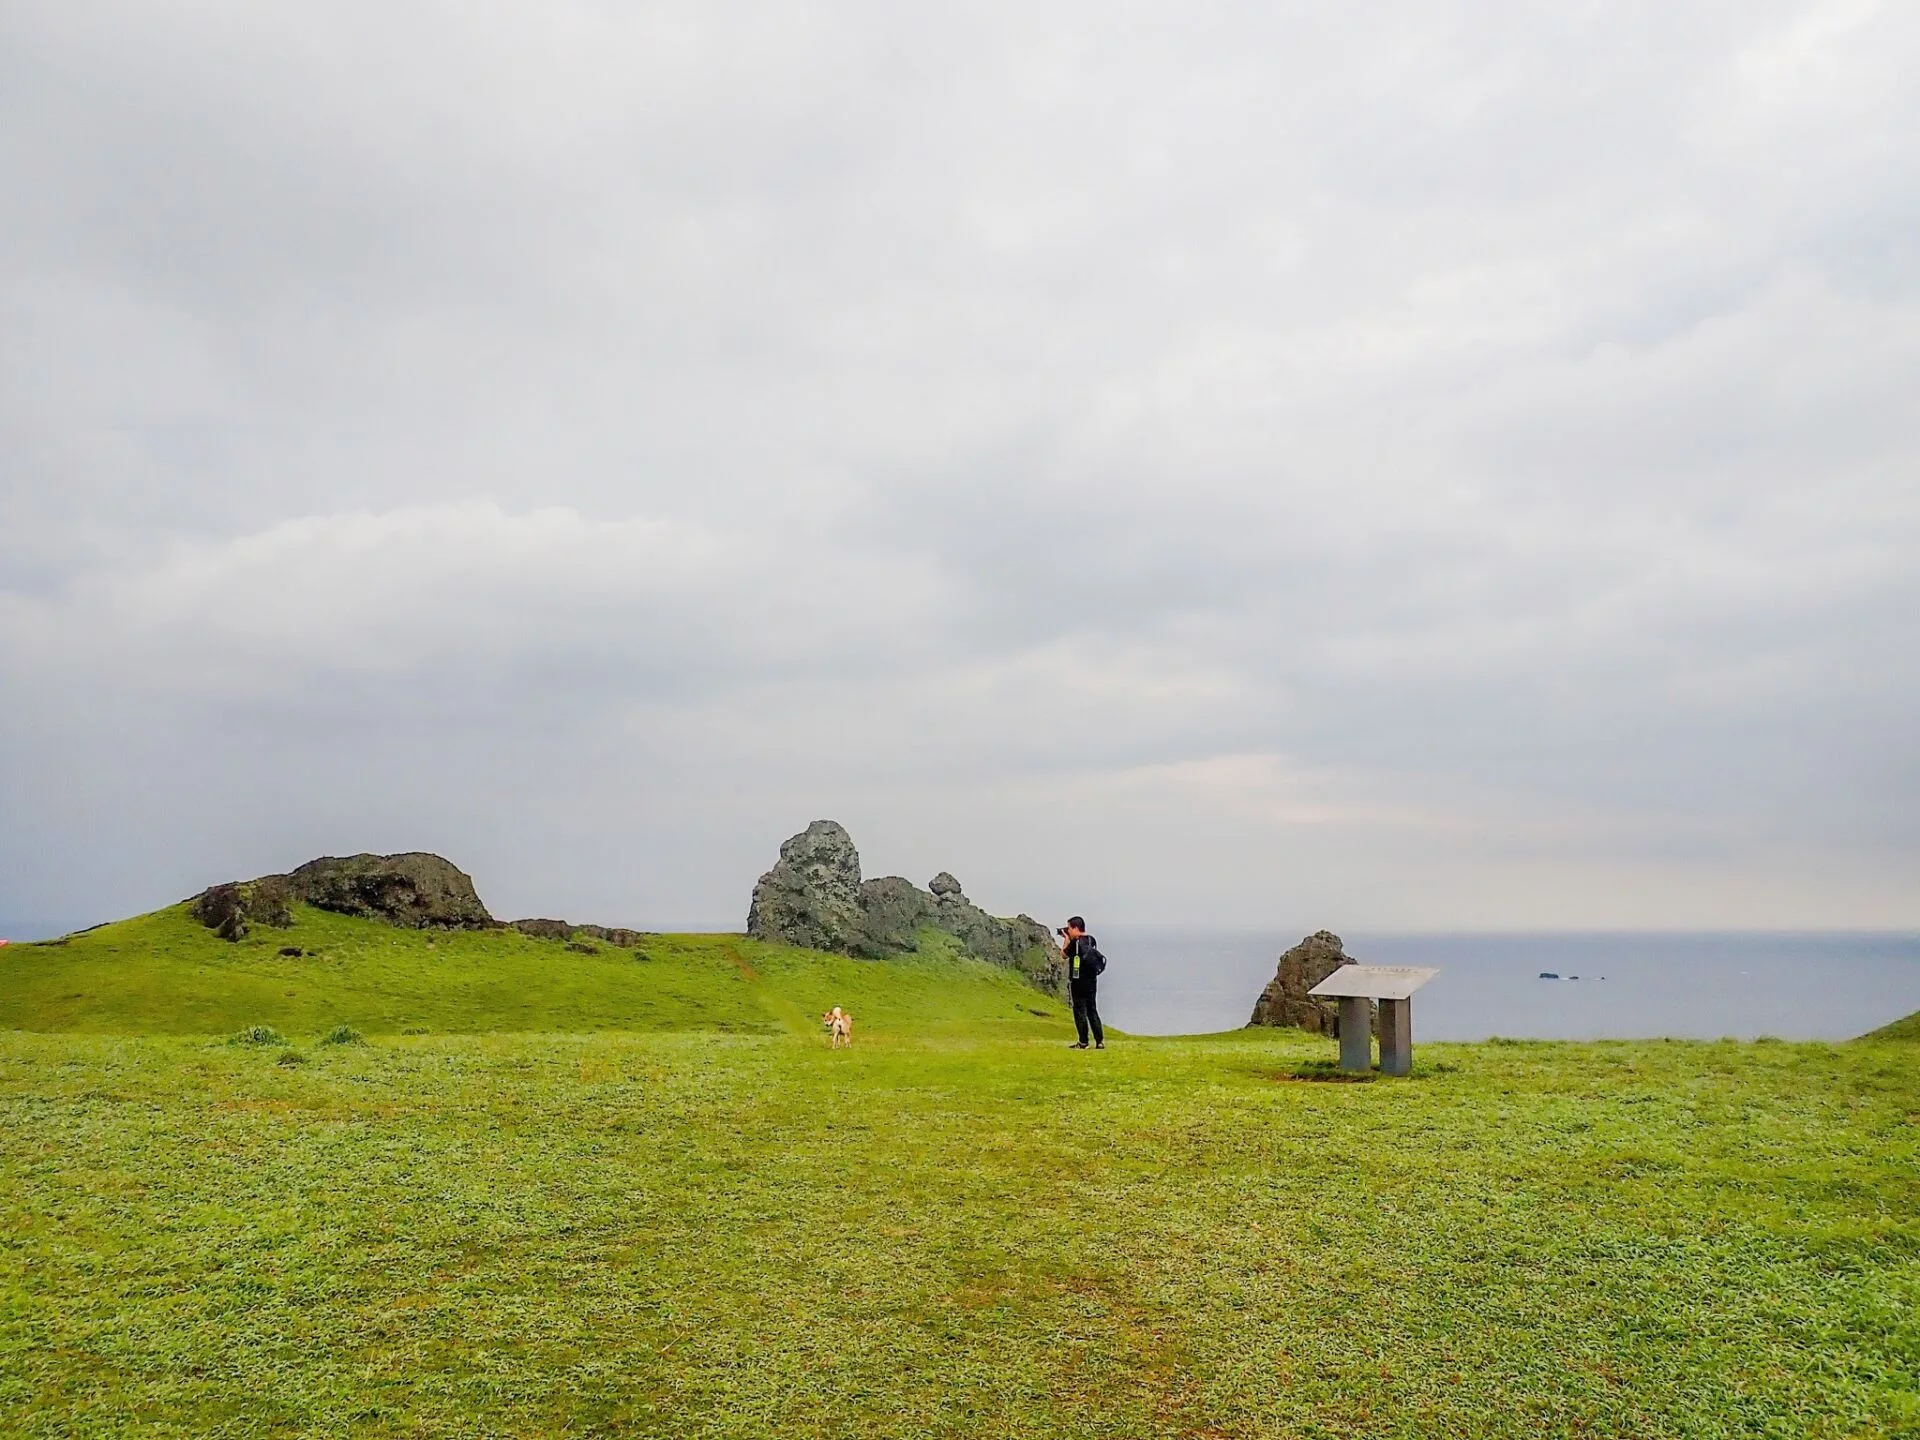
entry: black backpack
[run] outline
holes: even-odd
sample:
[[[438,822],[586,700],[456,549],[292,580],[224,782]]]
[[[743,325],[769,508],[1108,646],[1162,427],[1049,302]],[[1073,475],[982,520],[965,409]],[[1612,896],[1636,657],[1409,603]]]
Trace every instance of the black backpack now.
[[[1106,959],[1091,935],[1084,935],[1076,942],[1081,964],[1081,972],[1084,977],[1097,979],[1106,969]]]

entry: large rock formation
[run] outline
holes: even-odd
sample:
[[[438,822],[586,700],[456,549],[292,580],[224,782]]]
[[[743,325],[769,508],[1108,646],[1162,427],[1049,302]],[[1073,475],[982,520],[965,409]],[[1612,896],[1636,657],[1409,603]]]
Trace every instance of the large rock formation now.
[[[440,856],[414,852],[385,856],[365,854],[344,858],[323,858],[306,863],[286,878],[295,897],[323,910],[381,920],[404,928],[475,929],[493,928],[496,923],[478,898],[471,878]]]
[[[405,928],[480,929],[497,925],[477,896],[471,878],[438,855],[415,852],[388,856],[364,855],[318,858],[287,874],[213,886],[191,902],[195,916],[229,941],[243,938],[253,923],[284,927],[292,923],[290,904],[299,901],[327,911],[373,919]]]
[[[1356,962],[1344,952],[1340,937],[1323,929],[1309,936],[1280,956],[1275,976],[1257,1000],[1249,1024],[1299,1028],[1312,1033],[1332,1036],[1337,1034],[1338,1002],[1315,999],[1307,992],[1341,966]]]
[[[867,953],[859,855],[847,831],[836,822],[820,819],[782,844],[778,861],[755,885],[746,925],[749,935],[815,949],[856,954]]]
[[[862,881],[858,853],[847,831],[836,822],[820,819],[781,845],[779,861],[756,884],[748,915],[747,932],[756,938],[876,959],[916,952],[921,931],[931,927],[951,935],[967,954],[1016,970],[1044,992],[1061,992],[1065,972],[1047,927],[1025,915],[1009,919],[992,916],[969,901],[955,877],[942,871],[924,892],[897,875]]]

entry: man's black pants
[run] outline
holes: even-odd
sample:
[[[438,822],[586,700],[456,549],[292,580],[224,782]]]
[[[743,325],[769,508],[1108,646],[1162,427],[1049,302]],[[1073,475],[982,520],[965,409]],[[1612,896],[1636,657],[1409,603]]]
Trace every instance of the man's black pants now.
[[[1095,1043],[1104,1044],[1104,1032],[1096,1005],[1097,978],[1089,976],[1078,981],[1071,981],[1069,986],[1073,1015],[1079,1042],[1083,1046],[1087,1044],[1090,1030]]]

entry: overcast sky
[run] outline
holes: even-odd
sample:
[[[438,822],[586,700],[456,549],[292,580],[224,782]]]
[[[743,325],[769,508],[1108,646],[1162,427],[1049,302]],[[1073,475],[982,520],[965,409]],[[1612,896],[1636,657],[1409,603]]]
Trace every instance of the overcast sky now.
[[[12,926],[89,923],[330,852],[432,848],[471,871],[496,914],[735,929],[781,838],[821,815],[849,825],[873,874],[953,871],[988,908],[1131,922],[1345,928],[1920,927],[1920,7],[1867,0],[1659,0],[1655,3],[1053,4],[179,3],[8,0],[0,24],[0,916]]]

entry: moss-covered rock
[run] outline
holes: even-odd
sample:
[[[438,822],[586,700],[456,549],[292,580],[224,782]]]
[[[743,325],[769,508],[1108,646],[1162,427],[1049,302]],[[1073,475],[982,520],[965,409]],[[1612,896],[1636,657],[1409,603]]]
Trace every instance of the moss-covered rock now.
[[[291,924],[290,893],[284,877],[274,876],[246,882],[231,882],[210,887],[190,902],[194,916],[225,940],[237,942],[245,937],[255,923],[284,928]]]
[[[299,901],[330,912],[378,920],[408,929],[490,929],[497,925],[478,898],[471,878],[440,856],[418,851],[386,856],[363,854],[345,858],[325,857],[308,862],[289,874],[212,886],[190,902],[196,918],[227,940],[238,941],[255,922],[283,928],[291,923],[290,904]]]
[[[930,926],[952,936],[966,954],[1017,971],[1047,993],[1060,993],[1065,974],[1051,936],[1043,925],[1024,914],[1010,919],[992,916],[968,900],[955,876],[941,871],[924,891],[897,875],[862,881],[859,854],[846,830],[835,821],[820,819],[782,845],[778,862],[756,885],[748,914],[748,933],[756,938],[876,959],[916,952],[920,933]]]
[[[750,936],[815,949],[854,955],[870,948],[862,899],[859,855],[846,830],[835,821],[818,820],[782,844],[778,861],[755,885],[746,925]]]

